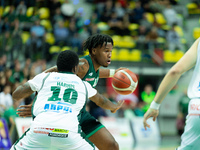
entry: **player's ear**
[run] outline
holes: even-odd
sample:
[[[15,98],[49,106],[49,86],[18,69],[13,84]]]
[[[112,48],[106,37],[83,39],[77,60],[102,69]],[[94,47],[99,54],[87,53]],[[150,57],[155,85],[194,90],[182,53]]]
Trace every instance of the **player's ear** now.
[[[95,55],[96,55],[96,48],[92,48],[92,54]]]

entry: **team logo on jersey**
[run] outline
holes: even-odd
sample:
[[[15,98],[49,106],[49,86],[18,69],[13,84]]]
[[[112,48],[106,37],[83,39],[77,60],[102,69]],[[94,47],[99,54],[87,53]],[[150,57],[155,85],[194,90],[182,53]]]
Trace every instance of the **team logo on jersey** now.
[[[95,80],[95,78],[86,78],[85,81],[91,81]]]
[[[89,73],[89,76],[92,76],[93,74],[93,72]]]

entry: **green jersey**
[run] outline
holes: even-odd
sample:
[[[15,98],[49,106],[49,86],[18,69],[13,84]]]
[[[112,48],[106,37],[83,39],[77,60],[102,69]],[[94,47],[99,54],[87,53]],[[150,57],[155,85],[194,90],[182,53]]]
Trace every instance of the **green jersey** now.
[[[82,110],[82,113],[80,123],[81,128],[84,133],[83,135],[88,138],[89,137],[91,136],[99,130],[104,127],[103,125],[92,116],[91,115],[90,113],[86,111],[85,107],[87,106],[85,104]],[[89,67],[88,71],[84,77],[82,79],[83,81],[87,81],[93,88],[96,87],[97,84],[99,79],[99,70],[96,72],[90,56],[88,55],[87,55],[80,58],[85,59],[88,61]],[[88,142],[92,145],[94,144],[89,141]]]
[[[86,59],[88,61],[89,65],[89,69],[85,76],[84,76],[82,80],[85,81],[87,81],[93,88],[96,87],[97,84],[99,79],[99,70],[96,72],[93,65],[91,58],[89,55],[85,55],[87,56],[80,57]]]

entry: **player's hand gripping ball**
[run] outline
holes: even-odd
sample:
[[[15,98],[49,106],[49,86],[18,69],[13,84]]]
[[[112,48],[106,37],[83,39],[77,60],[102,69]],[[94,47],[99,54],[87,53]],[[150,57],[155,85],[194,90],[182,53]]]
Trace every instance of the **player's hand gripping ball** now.
[[[133,72],[128,69],[122,69],[124,70],[119,70],[119,71],[115,73],[112,79],[112,86],[117,93],[123,95],[127,95],[133,93],[137,86],[138,82],[137,76]]]

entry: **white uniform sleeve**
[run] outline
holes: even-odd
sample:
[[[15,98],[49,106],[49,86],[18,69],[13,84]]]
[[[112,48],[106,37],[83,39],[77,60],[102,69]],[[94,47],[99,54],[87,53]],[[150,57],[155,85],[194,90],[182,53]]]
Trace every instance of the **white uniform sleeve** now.
[[[92,87],[88,82],[84,81],[83,82],[85,83],[88,93],[88,98],[92,97],[97,94],[97,90]]]
[[[39,91],[43,83],[43,79],[46,77],[47,73],[43,73],[45,72],[41,73],[37,75],[32,79],[28,81],[28,82],[30,86],[33,91]]]

